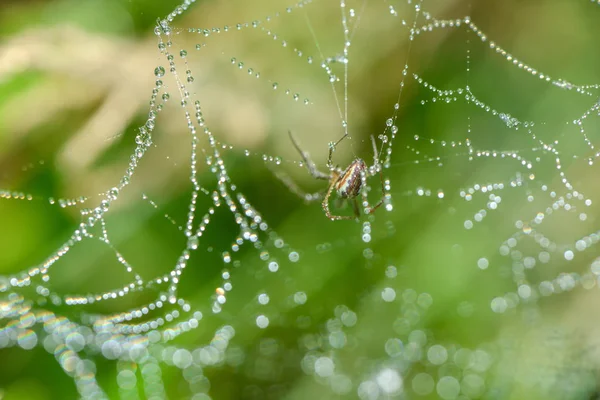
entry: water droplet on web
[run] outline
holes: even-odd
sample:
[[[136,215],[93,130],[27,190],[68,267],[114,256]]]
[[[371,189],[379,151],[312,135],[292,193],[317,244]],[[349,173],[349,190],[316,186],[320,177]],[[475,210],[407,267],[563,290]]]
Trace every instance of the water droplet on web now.
[[[121,390],[130,390],[135,388],[137,383],[137,379],[135,373],[130,370],[123,370],[118,372],[117,379],[117,384]]]
[[[263,293],[258,296],[258,301],[261,305],[265,305],[269,303],[269,296],[265,293]]]
[[[427,357],[430,362],[435,365],[442,365],[447,361],[448,357],[448,353],[445,347],[438,345],[433,345],[428,349],[427,353]]]
[[[362,400],[374,400],[378,399],[380,395],[380,391],[378,386],[375,382],[371,381],[364,381],[359,384],[357,389],[357,393],[358,397]]]
[[[413,377],[411,384],[413,391],[417,394],[421,396],[425,396],[430,394],[434,391],[435,382],[431,375],[426,373],[419,373]]]
[[[231,261],[231,257],[229,253],[230,252],[224,252],[223,255],[223,261],[226,263],[230,263]]]
[[[175,366],[181,369],[184,369],[188,367],[192,364],[192,356],[191,354],[188,350],[184,349],[177,349],[173,354],[172,361]]]
[[[159,77],[163,77],[165,74],[165,69],[161,66],[157,67],[156,67],[154,71],[155,76],[161,78]]]
[[[316,374],[322,377],[328,377],[333,375],[334,371],[335,365],[332,359],[328,357],[320,357],[315,361],[314,368]]]
[[[152,131],[154,128],[155,124],[153,120],[148,120],[145,125],[146,128],[150,131]]]
[[[503,297],[495,297],[491,302],[491,310],[497,313],[503,313],[507,310],[508,306],[507,302],[506,301]]]
[[[273,272],[277,272],[279,268],[279,266],[277,262],[273,261],[269,263],[268,266],[269,271]]]
[[[573,251],[569,250],[568,250],[564,252],[564,258],[568,261],[569,261],[573,260],[574,256],[574,255]]]
[[[477,263],[477,266],[481,269],[487,269],[489,265],[489,263],[487,259],[485,258],[480,258]]]
[[[289,253],[289,260],[293,262],[297,262],[298,261],[300,257],[298,253],[294,251],[293,251]]]
[[[342,349],[347,343],[347,338],[345,333],[341,331],[334,331],[329,334],[328,341],[332,348],[338,349]]]
[[[26,329],[20,331],[17,335],[17,344],[22,348],[26,350],[30,350],[34,348],[38,343],[38,339],[37,334],[32,330]]]
[[[386,394],[391,395],[395,394],[401,391],[403,386],[403,382],[402,378],[399,373],[395,370],[390,368],[385,368],[378,373],[377,374],[375,380],[381,391]]]
[[[401,356],[404,349],[404,346],[401,340],[397,338],[392,338],[387,340],[384,347],[387,354],[391,357],[397,357]]]
[[[197,249],[199,244],[199,240],[197,236],[193,235],[195,236],[191,236],[188,240],[188,248],[195,250]],[[226,263],[225,259],[224,257],[224,260]]]
[[[269,323],[269,318],[264,315],[259,315],[256,319],[256,324],[259,328],[264,329],[268,327]]]
[[[307,300],[307,296],[306,293],[302,292],[296,292],[294,295],[294,302],[299,305],[305,304]]]
[[[398,272],[396,267],[394,266],[388,266],[386,269],[385,273],[386,277],[390,278],[394,278],[397,276]]]
[[[396,293],[394,289],[387,287],[389,288],[384,288],[381,294],[382,299],[386,302],[390,302],[394,301],[396,297]]]
[[[438,382],[436,386],[436,390],[438,394],[442,399],[447,400],[452,400],[456,399],[459,394],[461,389],[460,384],[457,379],[451,376],[443,376]]]

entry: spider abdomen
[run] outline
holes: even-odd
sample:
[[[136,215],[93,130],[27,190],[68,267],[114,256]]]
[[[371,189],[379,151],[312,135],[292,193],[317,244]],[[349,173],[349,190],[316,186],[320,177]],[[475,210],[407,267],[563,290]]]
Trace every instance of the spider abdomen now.
[[[342,172],[335,183],[335,186],[338,196],[342,198],[347,198],[351,199],[356,197],[360,192],[362,184],[362,175],[367,167],[365,163],[362,159],[357,158]]]

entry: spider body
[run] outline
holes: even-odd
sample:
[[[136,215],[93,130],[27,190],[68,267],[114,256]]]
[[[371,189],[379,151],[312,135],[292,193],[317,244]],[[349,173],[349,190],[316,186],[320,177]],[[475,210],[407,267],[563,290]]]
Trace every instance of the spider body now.
[[[350,201],[353,205],[354,218],[359,218],[360,214],[360,210],[357,201],[357,197],[362,193],[362,203],[367,214],[371,214],[379,207],[383,204],[385,192],[383,178],[379,161],[374,137],[371,135],[374,153],[374,163],[373,167],[368,167],[364,160],[356,157],[353,162],[344,169],[338,167],[334,167],[332,163],[332,154],[335,146],[330,146],[327,165],[330,173],[326,173],[319,171],[310,158],[309,154],[301,149],[291,132],[288,132],[294,146],[300,154],[307,168],[312,176],[316,179],[325,180],[330,182],[322,202],[322,207],[328,219],[332,220],[341,220],[352,219],[353,217],[347,216],[333,215],[330,210],[329,204],[331,196],[334,190],[340,199]],[[367,191],[363,184],[369,176],[373,176],[378,171],[381,179],[382,197],[376,205],[370,207],[367,196]],[[282,178],[283,182],[295,193],[302,197],[307,201],[313,201],[321,198],[321,194],[306,194],[290,180],[286,178]]]
[[[343,171],[339,170],[337,176],[334,176],[335,180],[335,188],[339,197],[345,199],[355,199],[360,193],[362,182],[362,175],[368,169],[366,164],[361,158],[357,158]]]

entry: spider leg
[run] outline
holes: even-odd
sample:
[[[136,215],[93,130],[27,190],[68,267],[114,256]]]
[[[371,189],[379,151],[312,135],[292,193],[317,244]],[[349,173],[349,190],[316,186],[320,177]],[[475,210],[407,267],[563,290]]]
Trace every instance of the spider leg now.
[[[370,214],[372,213],[384,203],[385,197],[385,188],[383,176],[382,172],[380,170],[380,174],[381,184],[382,194],[380,199],[378,203],[374,206],[373,207],[369,207],[367,213]]]
[[[366,171],[362,177],[363,181],[363,189],[362,191],[363,205],[365,208],[365,214],[371,214],[384,203],[385,199],[385,186],[383,176],[379,162],[379,157],[377,152],[377,148],[375,139],[373,135],[371,135],[371,139],[373,147],[374,155],[374,164],[375,168],[379,169],[379,173],[381,182],[381,188],[382,192],[380,200],[374,206],[370,206],[368,200],[367,188],[366,181],[367,175]]]
[[[323,194],[324,190],[318,192],[312,193],[308,193],[303,190],[297,185],[295,181],[286,174],[279,171],[273,171],[274,174],[291,192],[295,194],[306,202],[311,202],[319,200],[323,198]]]
[[[334,148],[347,137],[349,136],[347,131],[346,131],[341,138],[336,141],[333,145],[332,147]]]
[[[327,165],[330,170],[332,170],[335,168],[332,160],[333,154],[333,152],[342,140],[343,140],[348,136],[349,136],[347,132],[345,132],[343,136],[338,140],[335,142],[330,142],[329,147],[328,160]]]
[[[328,156],[327,166],[330,171],[333,171],[334,169],[333,162],[332,164],[332,159],[333,153],[335,146],[330,144]]]
[[[371,135],[372,144],[374,153],[374,165],[376,165],[376,167],[379,163],[379,155],[377,149],[376,142],[374,136],[375,135]]]
[[[315,165],[310,158],[309,154],[301,149],[298,143],[290,130],[287,131],[293,144],[296,149],[300,154],[307,168],[312,176],[317,179],[328,180],[330,179],[330,175],[322,172],[317,169]],[[331,156],[331,148],[330,150],[330,158]]]

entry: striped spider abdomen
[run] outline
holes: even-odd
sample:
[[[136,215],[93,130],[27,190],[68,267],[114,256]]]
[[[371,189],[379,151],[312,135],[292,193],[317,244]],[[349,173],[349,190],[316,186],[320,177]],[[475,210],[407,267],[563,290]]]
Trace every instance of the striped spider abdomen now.
[[[360,194],[362,183],[362,176],[367,167],[366,163],[361,159],[357,158],[340,174],[335,182],[335,188],[339,197],[348,199],[352,199],[356,197]]]

